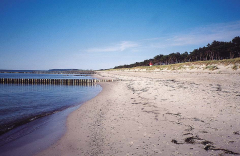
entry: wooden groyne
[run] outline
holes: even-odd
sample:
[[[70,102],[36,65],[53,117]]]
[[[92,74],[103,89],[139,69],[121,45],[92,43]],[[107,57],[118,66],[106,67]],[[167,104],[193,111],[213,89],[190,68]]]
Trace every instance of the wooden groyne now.
[[[94,84],[100,82],[111,82],[114,80],[108,80],[104,79],[98,80],[100,79],[20,79],[4,78],[0,78],[0,83],[3,84],[45,84],[52,85],[50,84],[57,85],[77,85]]]

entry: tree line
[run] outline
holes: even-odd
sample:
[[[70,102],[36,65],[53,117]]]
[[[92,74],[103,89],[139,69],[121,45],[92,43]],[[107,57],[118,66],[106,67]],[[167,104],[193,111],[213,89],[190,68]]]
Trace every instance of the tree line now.
[[[141,62],[136,62],[132,64],[126,65],[122,65],[114,67],[114,69],[123,68],[129,68],[139,66],[148,66],[151,61],[154,65],[165,65],[179,63],[189,62],[202,61],[213,60],[232,59],[238,57],[240,57],[240,37],[238,36],[229,41],[229,42],[218,41],[214,40],[211,44],[207,44],[207,46],[201,47],[190,52],[178,53],[180,52],[170,53],[169,55],[165,55],[159,54],[161,55],[156,55],[154,58],[145,60]]]

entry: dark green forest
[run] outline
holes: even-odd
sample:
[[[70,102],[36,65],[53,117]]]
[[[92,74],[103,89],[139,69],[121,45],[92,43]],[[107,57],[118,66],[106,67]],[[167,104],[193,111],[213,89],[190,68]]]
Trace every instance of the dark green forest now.
[[[214,60],[232,59],[235,58],[240,57],[240,37],[238,36],[229,41],[229,42],[218,41],[214,40],[212,43],[194,50],[192,52],[188,52],[180,53],[179,52],[171,53],[168,55],[164,55],[160,54],[151,59],[145,60],[141,62],[136,62],[132,64],[128,65],[122,65],[114,67],[114,69],[123,68],[130,68],[138,66],[148,66],[151,61],[154,65],[164,65],[180,63],[189,62],[201,61]]]

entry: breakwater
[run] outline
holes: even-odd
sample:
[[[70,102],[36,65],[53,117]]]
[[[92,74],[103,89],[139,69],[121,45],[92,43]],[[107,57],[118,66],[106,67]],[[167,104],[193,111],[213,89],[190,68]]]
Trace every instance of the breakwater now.
[[[0,78],[0,83],[3,84],[45,84],[62,85],[77,85],[94,84],[100,82],[111,82],[114,80],[108,80],[104,79],[98,80],[100,79],[20,79],[4,78]]]

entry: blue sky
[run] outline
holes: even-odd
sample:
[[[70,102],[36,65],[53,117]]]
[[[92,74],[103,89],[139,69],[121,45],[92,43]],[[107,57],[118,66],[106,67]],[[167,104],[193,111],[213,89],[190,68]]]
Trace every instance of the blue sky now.
[[[0,69],[34,69],[44,70],[56,68],[93,69],[112,68],[119,65],[129,64],[152,58],[159,54],[168,54],[174,52],[189,52],[195,49],[206,45],[214,40],[223,41],[229,41],[233,38],[240,35],[240,0],[0,0]]]

